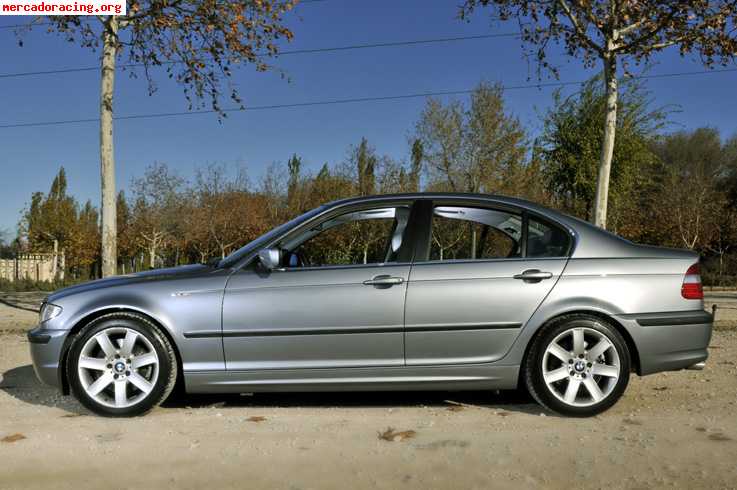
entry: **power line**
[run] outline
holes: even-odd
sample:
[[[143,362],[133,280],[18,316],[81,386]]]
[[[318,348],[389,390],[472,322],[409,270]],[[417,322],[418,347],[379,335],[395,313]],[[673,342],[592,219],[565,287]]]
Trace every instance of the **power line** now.
[[[51,25],[53,23],[49,22],[31,22],[27,24],[19,24],[0,26],[0,29],[15,29],[31,27]]]
[[[381,96],[323,100],[319,101],[253,106],[242,109],[238,108],[225,109],[221,112],[227,113],[319,106],[337,105],[355,103],[375,102],[456,95],[464,95],[472,93],[474,89],[455,90]],[[127,115],[114,117],[115,120],[149,119],[209,114],[217,113],[215,110],[190,111],[140,114]],[[100,118],[87,118],[85,119],[71,119],[67,120],[4,124],[0,125],[0,129],[51,126],[98,122]],[[737,68],[646,75],[630,77],[634,79],[646,79],[669,78],[715,73],[737,72]],[[571,81],[569,82],[550,82],[534,84],[503,86],[503,90],[514,90],[557,87],[580,85],[586,81]]]
[[[52,25],[52,22],[41,22],[33,23],[35,22],[30,22],[26,24],[19,24],[0,26],[0,30],[13,29],[17,29],[31,27]],[[321,2],[328,1],[326,0],[300,0],[297,6],[304,4],[316,3]]]
[[[495,34],[464,36],[388,42],[360,44],[332,47],[305,49],[287,50],[279,52],[276,56],[311,54],[336,52],[354,50],[404,46],[446,43],[474,40],[513,37],[519,37],[518,33],[501,33]],[[0,79],[72,73],[94,71],[99,71],[100,66],[89,66],[49,70],[0,74]],[[133,68],[145,66],[139,62],[134,64],[124,64],[120,66],[123,68]],[[168,61],[161,64],[173,64],[180,63],[179,61]]]

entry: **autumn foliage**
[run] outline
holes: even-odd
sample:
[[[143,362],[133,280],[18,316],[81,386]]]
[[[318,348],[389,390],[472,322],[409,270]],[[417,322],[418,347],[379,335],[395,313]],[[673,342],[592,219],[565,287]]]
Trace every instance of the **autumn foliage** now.
[[[603,134],[599,116],[606,110],[602,80],[593,79],[567,98],[558,93],[544,118],[542,134],[535,138],[505,106],[501,88],[482,82],[468,102],[428,100],[411,133],[404,160],[382,155],[364,138],[348,148],[344,160],[307,169],[301,157],[294,153],[285,163],[269,165],[257,178],[247,173],[247,167],[212,164],[201,166],[189,179],[164,163],[154,163],[130,183],[128,194],[119,193],[117,203],[119,273],[212,260],[225,256],[283,222],[327,202],[351,196],[432,190],[501,194],[525,198],[583,218],[590,216],[594,199],[598,150]],[[669,110],[650,107],[650,96],[640,84],[624,83],[617,140],[613,155],[610,222],[614,232],[641,243],[693,249],[703,254],[705,279],[713,283],[735,285],[737,276],[737,137],[724,141],[715,130],[706,127],[689,132],[663,133]],[[55,239],[67,257],[68,277],[83,279],[99,276],[99,230],[97,210],[89,201],[82,205],[67,193],[66,174],[62,168],[47,193],[34,192],[21,221],[17,251],[50,251]],[[339,227],[317,236],[306,252],[311,263],[372,261],[386,231]],[[474,233],[473,229],[454,229],[435,238],[443,254],[450,257],[463,240],[455,240],[453,233]],[[380,226],[364,222],[355,226]]]

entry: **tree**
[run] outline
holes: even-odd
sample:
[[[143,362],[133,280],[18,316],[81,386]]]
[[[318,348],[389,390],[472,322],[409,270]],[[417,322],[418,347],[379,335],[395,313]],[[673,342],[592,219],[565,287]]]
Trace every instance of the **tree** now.
[[[132,227],[133,223],[133,215],[123,190],[117,194],[116,207],[117,242],[119,265],[123,274],[125,274],[129,264],[131,271],[135,269],[133,262],[138,247],[136,243],[136,238]]]
[[[266,213],[266,223],[269,228],[273,228],[281,224],[287,220],[303,212],[302,206],[309,206],[303,202],[308,197],[304,189],[303,181],[301,177],[297,182],[300,199],[300,207],[296,209],[289,208],[288,197],[289,191],[284,189],[283,184],[285,180],[283,167],[275,162],[272,162],[266,169],[259,185],[259,192],[263,197],[265,201],[264,206]]]
[[[21,221],[20,228],[21,234],[26,236],[32,251],[54,253],[54,275],[58,276],[62,271],[61,257],[66,250],[73,254],[70,244],[75,231],[77,216],[77,203],[75,199],[67,194],[67,180],[65,170],[62,166],[53,181],[47,196],[38,191],[32,195],[31,202]]]
[[[434,98],[428,100],[415,128],[418,144],[413,151],[419,153],[420,147],[430,179],[428,186],[435,189],[459,192],[501,192],[508,189],[508,177],[516,168],[524,165],[527,151],[525,133],[518,119],[506,113],[503,99],[501,86],[482,83],[474,89],[468,108],[458,101],[452,101],[446,105]]]
[[[134,205],[133,211],[135,218],[132,225],[140,243],[147,252],[149,261],[149,268],[155,268],[161,251],[171,240],[173,236],[177,235],[176,230],[181,229],[183,218],[181,208],[182,189],[185,183],[184,179],[169,169],[167,165],[162,163],[155,163],[147,168],[143,176],[132,181]]]
[[[411,192],[419,192],[420,188],[420,178],[422,170],[422,164],[424,157],[424,148],[422,142],[419,138],[415,138],[412,144],[411,151],[411,167],[409,181],[409,185]]]
[[[501,20],[518,19],[523,41],[528,47],[528,54],[537,59],[539,69],[551,69],[557,77],[557,69],[549,62],[548,51],[551,46],[563,45],[567,55],[581,59],[585,67],[591,67],[601,61],[605,84],[606,102],[603,137],[600,154],[593,214],[594,224],[606,228],[609,184],[617,124],[618,72],[621,67],[626,73],[629,64],[647,62],[654,54],[672,46],[678,47],[681,54],[697,53],[707,67],[732,60],[737,54],[737,40],[734,36],[734,26],[737,21],[737,3],[733,0],[705,1],[675,0],[671,1],[607,0],[586,1],[576,0],[466,0],[461,10],[461,18],[469,15],[479,6],[491,6]]]
[[[418,188],[414,187],[412,170],[408,171],[403,163],[385,155],[377,159],[377,163],[375,171],[376,188],[375,191],[378,194],[389,194],[407,192],[416,192]]]
[[[65,168],[61,166],[58,173],[54,178],[49,191],[45,196],[41,193],[33,193],[31,204],[25,215],[25,231],[29,241],[38,251],[50,251],[54,242],[64,246],[73,228],[73,224],[76,217],[76,202],[73,197],[67,195],[67,182]]]
[[[302,211],[300,196],[300,184],[302,160],[295,153],[290,159],[287,164],[289,173],[287,195],[287,199],[290,210]]]
[[[0,259],[6,259],[13,258],[17,252],[16,248],[17,244],[17,241],[10,240],[10,235],[9,231],[4,229],[0,229]]]
[[[655,170],[656,188],[653,197],[657,202],[655,218],[665,229],[661,240],[667,244],[706,252],[716,241],[721,241],[720,248],[724,248],[724,240],[731,237],[733,230],[729,230],[730,220],[724,221],[724,217],[728,218],[731,211],[724,183],[728,162],[718,132],[710,128],[701,128],[691,132],[679,132],[662,138],[652,145],[659,161]]]
[[[709,252],[716,255],[718,264],[717,271],[718,283],[723,286],[724,276],[726,269],[728,253],[737,248],[737,209],[727,201],[726,203],[722,200],[722,208],[717,217],[717,226],[711,240],[708,243],[705,248]]]
[[[566,211],[585,218],[591,215],[595,202],[599,153],[604,137],[604,130],[600,122],[606,110],[606,97],[601,77],[595,77],[582,85],[581,89],[572,95],[564,98],[559,90],[554,93],[552,106],[545,116],[543,133],[539,141],[545,186],[552,192],[557,205]],[[640,82],[629,80],[623,87],[617,123],[618,135],[613,153],[610,198],[610,226],[618,232],[637,239],[640,232],[642,210],[639,201],[639,191],[643,189],[656,159],[650,147],[650,140],[656,137],[664,123],[666,115],[665,109],[651,107],[649,95]]]
[[[200,233],[204,232],[197,241],[200,246],[198,250],[202,257],[205,250],[215,250],[222,259],[235,248],[256,238],[267,230],[266,209],[263,202],[249,192],[245,169],[240,168],[231,179],[227,174],[227,168],[223,165],[209,165],[203,169],[197,169],[193,191],[193,203],[192,218],[197,223]],[[208,245],[202,248],[203,243]]]
[[[727,140],[724,146],[724,150],[726,163],[725,182],[728,197],[730,205],[734,208],[737,208],[737,133]]]
[[[354,160],[357,169],[358,183],[358,194],[362,196],[371,195],[375,193],[375,187],[376,181],[375,176],[375,172],[377,164],[377,156],[374,148],[369,147],[367,139],[362,137],[361,143],[353,150],[352,160]]]
[[[113,100],[116,66],[118,57],[126,57],[130,65],[141,67],[148,82],[149,93],[154,93],[156,86],[151,75],[154,67],[165,66],[167,75],[183,86],[189,107],[209,99],[212,109],[220,116],[226,115],[219,103],[222,93],[222,80],[231,77],[233,64],[252,63],[260,72],[269,68],[265,60],[278,52],[277,41],[282,38],[290,40],[293,34],[283,23],[283,15],[294,7],[298,0],[133,0],[128,2],[127,15],[90,17],[82,16],[52,16],[49,31],[56,31],[72,42],[78,42],[84,47],[95,49],[101,47],[100,137],[102,231],[102,275],[108,276],[116,273],[117,252],[116,231],[116,194],[113,137]],[[228,90],[230,98],[243,107],[238,91],[230,84]]]
[[[99,215],[97,210],[92,204],[89,199],[80,210],[73,238],[73,246],[69,250],[69,259],[70,265],[76,273],[77,277],[80,277],[80,271],[82,278],[99,277],[95,269],[98,264],[99,254],[100,233],[99,224]]]
[[[525,199],[535,202],[542,205],[552,205],[551,198],[551,193],[546,184],[542,170],[544,166],[542,156],[543,152],[538,140],[534,140],[532,144],[529,158],[524,165],[515,165],[508,172],[502,192],[508,195]]]

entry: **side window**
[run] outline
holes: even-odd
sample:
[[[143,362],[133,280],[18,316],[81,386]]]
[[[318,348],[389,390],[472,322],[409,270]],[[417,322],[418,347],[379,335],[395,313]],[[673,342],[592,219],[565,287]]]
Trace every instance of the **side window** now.
[[[286,267],[310,267],[383,263],[395,261],[403,240],[409,214],[409,207],[400,206],[391,208],[385,208],[357,211],[335,217],[309,230],[286,245]]]
[[[562,257],[567,255],[570,243],[570,239],[567,233],[559,227],[549,225],[532,217],[528,220],[527,257],[535,258],[556,257]]]
[[[520,215],[488,209],[451,206],[440,206],[434,208],[433,214],[430,253],[430,261],[451,260],[486,259],[520,257],[521,222]]]

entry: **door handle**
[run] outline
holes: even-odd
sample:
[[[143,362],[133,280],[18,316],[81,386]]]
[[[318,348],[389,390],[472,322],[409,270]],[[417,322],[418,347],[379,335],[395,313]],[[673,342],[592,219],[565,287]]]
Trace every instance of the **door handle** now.
[[[398,285],[403,283],[404,279],[400,277],[394,277],[387,275],[378,275],[369,280],[362,281],[364,285],[381,286],[390,287],[394,285]]]
[[[547,272],[541,271],[537,269],[530,269],[524,271],[520,274],[513,275],[514,279],[518,279],[522,280],[526,282],[538,282],[542,280],[552,278],[552,272]]]

